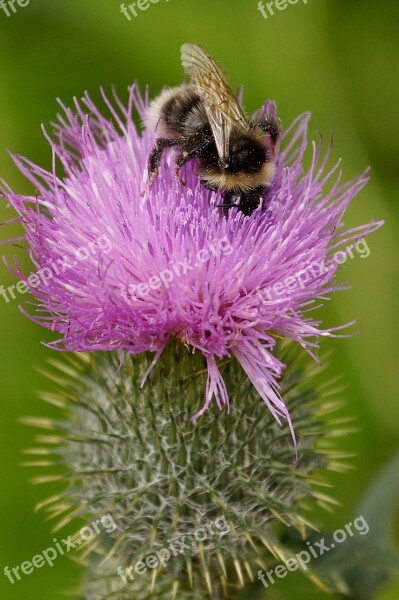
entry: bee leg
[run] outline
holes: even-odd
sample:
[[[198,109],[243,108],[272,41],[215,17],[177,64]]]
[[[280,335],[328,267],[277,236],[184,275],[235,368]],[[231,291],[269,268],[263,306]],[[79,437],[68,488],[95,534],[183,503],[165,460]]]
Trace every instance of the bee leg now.
[[[256,124],[260,129],[269,134],[271,141],[274,146],[281,132],[281,124],[280,120],[271,116],[269,116],[256,122]]]
[[[187,151],[183,151],[177,156],[176,161],[176,167],[175,174],[178,181],[181,186],[185,186],[186,182],[182,179],[180,175],[180,171],[184,164],[193,158]]]
[[[232,191],[225,191],[223,195],[223,203],[216,206],[223,209],[223,214],[226,215],[228,214],[228,210],[233,207],[239,207],[239,205],[232,202],[233,198],[236,197],[236,193]]]
[[[207,149],[214,139],[208,137],[204,139],[201,138],[188,141],[187,139],[181,141],[181,150],[180,154],[176,157],[176,177],[180,185],[184,186],[187,183],[181,178],[180,173],[181,168],[188,162],[195,158],[200,157]]]
[[[180,174],[180,169],[189,161],[199,156],[200,152],[202,148],[206,144],[199,145],[197,144],[188,149],[182,150],[182,152],[177,156],[176,161],[176,176],[180,184],[180,185],[184,185],[187,183],[181,179]],[[208,141],[205,143],[208,144]]]
[[[148,163],[149,177],[149,185],[152,185],[157,176],[162,156],[164,150],[180,144],[179,140],[175,138],[160,138],[156,140],[156,144],[149,157]]]
[[[265,190],[263,186],[257,186],[251,190],[242,194],[240,198],[239,210],[245,215],[250,215],[258,208],[263,194]]]

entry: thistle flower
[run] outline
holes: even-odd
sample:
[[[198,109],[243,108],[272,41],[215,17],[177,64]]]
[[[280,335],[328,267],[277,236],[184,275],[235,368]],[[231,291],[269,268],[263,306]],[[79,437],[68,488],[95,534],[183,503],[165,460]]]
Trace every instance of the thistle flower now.
[[[335,329],[323,327],[314,312],[324,297],[338,288],[335,279],[338,263],[331,259],[338,248],[347,249],[381,224],[375,223],[348,230],[343,229],[343,215],[350,202],[367,181],[366,173],[342,186],[338,165],[326,173],[328,154],[321,159],[320,148],[313,142],[311,166],[306,172],[302,163],[307,145],[308,113],[299,117],[283,133],[277,152],[276,176],[264,205],[247,218],[232,208],[226,218],[217,207],[221,198],[201,186],[192,163],[185,166],[186,185],[183,189],[175,179],[171,156],[163,162],[157,182],[148,190],[145,178],[148,156],[154,140],[150,132],[139,133],[133,121],[133,111],[143,120],[147,106],[133,85],[126,109],[115,95],[115,106],[103,95],[114,122],[106,119],[86,94],[81,103],[75,102],[75,112],[65,107],[49,141],[53,154],[53,169],[50,173],[23,158],[15,157],[16,164],[37,189],[36,197],[19,195],[4,184],[4,196],[19,214],[38,277],[24,275],[16,261],[12,270],[26,282],[38,305],[32,319],[62,336],[50,345],[54,348],[79,351],[124,349],[135,355],[147,351],[155,352],[154,365],[172,338],[203,354],[208,369],[204,405],[196,408],[195,417],[203,413],[214,398],[219,408],[230,403],[219,365],[224,358],[235,357],[277,421],[291,420],[279,393],[279,381],[285,365],[273,352],[277,337],[294,340],[313,354],[319,336],[332,336]],[[263,114],[276,110],[270,101],[262,109]],[[64,174],[58,172],[57,161],[61,163]]]
[[[59,367],[68,377],[55,379],[62,389],[46,398],[64,411],[62,419],[31,421],[52,432],[38,437],[42,447],[31,450],[32,454],[50,457],[34,466],[65,466],[65,489],[42,503],[63,525],[78,515],[86,520],[110,510],[118,529],[85,548],[93,567],[82,590],[88,600],[164,598],[171,591],[182,600],[235,598],[246,581],[256,579],[256,570],[292,556],[293,550],[284,544],[277,525],[285,524],[305,535],[310,523],[303,513],[309,501],[323,506],[331,500],[316,490],[318,468],[343,469],[327,442],[329,432],[323,417],[333,408],[286,347],[286,340],[298,343],[314,356],[320,336],[333,336],[338,328],[324,328],[313,312],[330,292],[339,289],[335,277],[340,262],[364,236],[380,226],[378,222],[345,231],[342,218],[350,202],[368,180],[366,174],[342,186],[338,164],[328,171],[329,150],[323,158],[320,147],[313,143],[310,169],[303,169],[309,114],[301,115],[284,132],[278,144],[276,174],[263,206],[247,217],[232,207],[226,216],[219,211],[220,196],[201,187],[193,164],[186,164],[183,189],[175,179],[172,154],[162,164],[159,176],[150,190],[146,185],[147,159],[154,142],[153,133],[136,129],[133,112],[143,121],[148,104],[132,86],[127,109],[115,95],[115,106],[103,95],[113,121],[106,120],[87,95],[72,110],[65,108],[52,137],[46,135],[53,151],[53,168],[50,173],[22,158],[14,157],[18,166],[38,190],[34,197],[18,195],[3,183],[6,200],[18,211],[36,273],[24,275],[17,261],[9,268],[25,282],[36,299],[36,310],[29,317],[62,336],[49,346],[83,353]],[[168,568],[156,567],[150,577],[129,579],[125,569],[153,552],[161,553],[174,535],[189,536],[204,523],[223,518],[235,535],[197,540],[195,551],[175,558]],[[295,425],[300,459],[293,469],[291,437]],[[275,113],[276,107],[269,101],[260,113]],[[232,399],[231,413],[218,411]],[[152,368],[153,386],[143,385]],[[94,551],[103,557],[100,565],[92,556]],[[278,429],[285,418],[290,428]],[[37,481],[54,481],[52,474]],[[338,247],[343,254],[335,261]]]

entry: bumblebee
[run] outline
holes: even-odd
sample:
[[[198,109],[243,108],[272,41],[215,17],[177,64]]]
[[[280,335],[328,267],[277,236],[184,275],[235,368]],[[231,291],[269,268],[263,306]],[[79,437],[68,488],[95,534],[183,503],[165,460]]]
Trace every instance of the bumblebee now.
[[[149,106],[145,121],[146,126],[155,133],[156,143],[150,155],[148,167],[150,185],[155,181],[163,153],[168,148],[177,148],[175,164],[177,180],[184,186],[180,171],[184,164],[194,159],[198,161],[197,171],[201,182],[207,189],[223,192],[223,202],[221,206],[227,209],[234,206],[246,215],[250,215],[259,205],[273,179],[275,168],[274,148],[280,132],[279,121],[271,116],[264,119],[247,118],[240,104],[231,89],[223,72],[215,60],[198,45],[184,44],[181,48],[181,61],[184,69],[191,78],[190,83],[164,90]]]

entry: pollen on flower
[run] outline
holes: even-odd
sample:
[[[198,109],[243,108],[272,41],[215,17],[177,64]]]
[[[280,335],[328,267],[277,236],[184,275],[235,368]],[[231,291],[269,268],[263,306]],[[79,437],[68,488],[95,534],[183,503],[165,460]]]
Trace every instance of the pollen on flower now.
[[[104,117],[87,95],[72,110],[63,106],[51,137],[45,133],[53,152],[53,170],[48,172],[24,158],[13,156],[16,163],[38,192],[30,197],[16,193],[4,182],[2,195],[17,212],[24,227],[27,248],[38,274],[52,268],[51,286],[42,277],[34,286],[16,261],[8,267],[27,284],[38,305],[30,317],[43,326],[58,332],[61,337],[49,345],[55,348],[80,351],[122,349],[134,354],[150,351],[155,353],[154,363],[173,337],[204,355],[208,370],[204,407],[196,416],[200,416],[214,400],[221,409],[230,403],[219,365],[223,358],[235,356],[278,423],[290,418],[279,392],[279,380],[285,365],[272,353],[278,337],[293,339],[313,355],[319,336],[334,334],[335,329],[323,327],[314,311],[328,294],[339,288],[335,280],[338,263],[325,270],[309,269],[309,265],[325,263],[337,248],[345,249],[379,227],[380,221],[345,231],[342,218],[350,202],[368,181],[366,173],[343,185],[338,165],[327,170],[329,151],[322,157],[320,146],[311,143],[311,167],[304,171],[303,158],[308,145],[309,114],[301,115],[284,131],[278,143],[276,172],[265,206],[247,217],[232,207],[226,217],[218,207],[221,196],[202,187],[192,162],[184,165],[185,188],[176,181],[173,161],[162,161],[159,176],[152,187],[146,186],[148,157],[154,141],[151,131],[140,132],[133,121],[135,116],[144,121],[148,103],[132,85],[127,107],[115,96],[113,103],[103,94],[109,117]],[[268,101],[261,110],[261,114],[275,113],[275,105]],[[305,271],[304,285],[291,285]],[[261,290],[268,290],[267,300],[261,300]],[[62,261],[68,268],[52,269]],[[108,240],[100,247],[97,242],[100,238]]]

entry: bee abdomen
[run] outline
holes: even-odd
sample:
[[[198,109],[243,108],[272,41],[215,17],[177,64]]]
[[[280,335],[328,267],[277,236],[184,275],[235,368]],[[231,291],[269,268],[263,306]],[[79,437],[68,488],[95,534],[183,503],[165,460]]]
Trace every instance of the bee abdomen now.
[[[175,137],[187,133],[187,128],[191,129],[195,129],[203,123],[201,115],[201,100],[199,96],[189,84],[164,90],[149,106],[145,120],[146,128],[154,132],[157,137]]]

